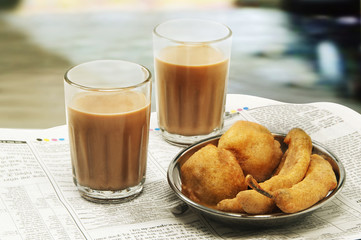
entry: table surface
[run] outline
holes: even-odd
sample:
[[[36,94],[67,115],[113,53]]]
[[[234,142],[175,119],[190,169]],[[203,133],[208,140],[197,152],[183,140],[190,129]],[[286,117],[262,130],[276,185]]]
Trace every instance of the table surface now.
[[[220,7],[219,9],[155,10],[128,10],[124,9],[65,12],[37,12],[33,13],[15,12],[0,12],[0,128],[46,128],[65,124],[65,115],[63,95],[63,76],[65,71],[72,66],[87,61],[98,59],[122,59],[139,63],[148,67],[153,73],[152,32],[154,25],[169,19],[181,17],[195,17],[216,20],[228,25],[233,31],[232,53],[228,89],[228,93],[248,94],[286,102],[299,103],[326,101],[340,103],[361,113],[361,103],[356,96],[350,97],[346,87],[348,83],[339,83],[332,76],[327,82],[317,69],[319,59],[315,55],[320,48],[314,48],[313,43],[307,40],[307,36],[295,26],[289,15],[278,9]],[[155,111],[155,98],[153,89],[152,111]],[[325,41],[324,47],[329,47],[329,41]]]

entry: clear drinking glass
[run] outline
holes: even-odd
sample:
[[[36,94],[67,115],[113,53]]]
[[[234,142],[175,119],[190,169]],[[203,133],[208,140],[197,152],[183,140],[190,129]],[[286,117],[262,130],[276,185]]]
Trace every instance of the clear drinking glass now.
[[[199,140],[219,134],[223,126],[223,120],[229,70],[232,32],[228,27],[217,22],[195,19],[176,19],[159,24],[153,30],[153,42],[155,73],[158,123],[165,140],[175,144],[187,145]]]
[[[145,180],[149,131],[151,96],[151,73],[144,67],[131,62],[116,60],[99,60],[81,64],[72,68],[65,73],[64,83],[67,120],[69,128],[70,149],[73,173],[73,180],[81,195],[88,200],[96,202],[116,202],[128,200],[136,196],[142,191]]]

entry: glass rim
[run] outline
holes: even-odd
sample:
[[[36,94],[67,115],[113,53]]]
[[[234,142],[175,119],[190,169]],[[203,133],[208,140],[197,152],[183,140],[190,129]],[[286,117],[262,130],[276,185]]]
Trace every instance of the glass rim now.
[[[196,45],[209,44],[213,43],[220,42],[229,38],[232,36],[232,30],[226,25],[222,23],[216,21],[203,19],[191,18],[181,18],[177,19],[174,19],[163,22],[156,25],[153,29],[153,34],[161,38],[163,38],[176,43],[183,44]],[[185,20],[200,21],[217,24],[225,28],[228,32],[224,37],[218,38],[213,40],[205,41],[187,41],[177,40],[166,36],[161,34],[157,30],[160,26],[167,23],[172,22],[180,21],[181,20]]]
[[[140,64],[134,62],[123,60],[108,59],[105,59],[101,60],[97,60],[89,61],[78,64],[71,67],[65,72],[64,77],[64,81],[68,84],[83,90],[92,91],[112,91],[127,90],[137,88],[151,81],[152,75],[149,69],[146,67]],[[69,74],[70,72],[78,67],[91,63],[102,62],[107,62],[105,61],[116,62],[120,62],[133,64],[139,66],[140,69],[146,74],[143,81],[140,82],[136,84],[130,86],[120,87],[92,87],[83,85],[75,82],[70,79]]]

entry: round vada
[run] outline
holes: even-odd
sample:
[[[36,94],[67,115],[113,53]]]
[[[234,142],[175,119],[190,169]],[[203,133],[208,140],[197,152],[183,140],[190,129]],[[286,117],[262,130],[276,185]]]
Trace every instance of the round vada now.
[[[244,175],[252,175],[258,182],[262,182],[271,177],[273,172],[279,164],[283,154],[279,142],[275,140],[271,132],[265,127],[257,123],[248,121],[237,121],[222,135],[217,146],[221,149],[229,150],[235,156],[243,171]]]
[[[182,193],[192,200],[200,204],[213,208],[215,208],[218,202],[224,199],[233,198],[241,191],[247,189],[247,185],[245,182],[245,177],[241,168],[233,154],[225,149],[220,149],[210,143],[193,154],[181,167]]]

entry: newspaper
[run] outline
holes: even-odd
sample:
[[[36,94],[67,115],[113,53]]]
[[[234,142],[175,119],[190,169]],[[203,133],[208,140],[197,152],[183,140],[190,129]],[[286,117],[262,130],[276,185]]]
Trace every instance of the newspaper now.
[[[198,215],[186,208],[169,187],[166,176],[168,164],[182,148],[165,143],[157,127],[156,113],[152,113],[150,134],[147,177],[144,189],[140,196],[129,202],[118,204],[97,204],[84,200],[79,194],[72,181],[72,172],[70,159],[67,126],[62,126],[41,130],[17,129],[0,129],[0,239],[125,239],[263,239],[361,239],[361,233],[361,150],[361,115],[346,107],[333,103],[287,104],[267,99],[244,95],[227,95],[225,130],[238,120],[255,121],[266,126],[270,131],[287,133],[292,127],[301,127],[310,135],[312,139],[323,144],[341,160],[346,170],[346,183],[341,193],[329,203],[301,221],[289,225],[257,230],[224,225]]]

